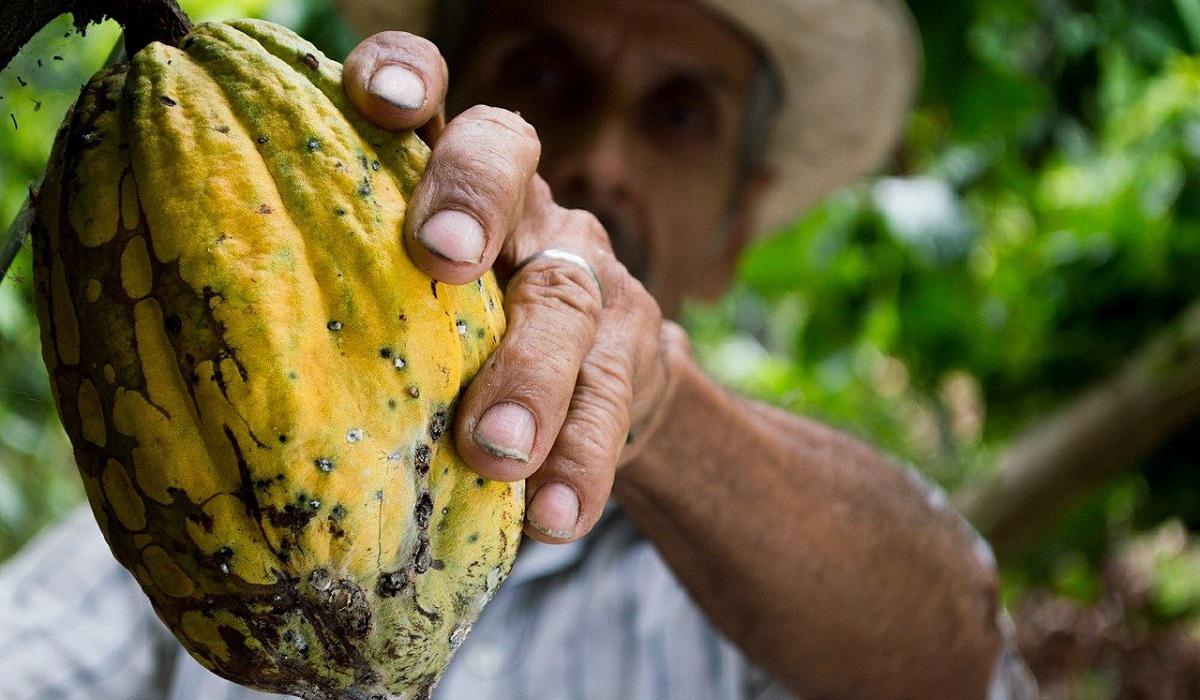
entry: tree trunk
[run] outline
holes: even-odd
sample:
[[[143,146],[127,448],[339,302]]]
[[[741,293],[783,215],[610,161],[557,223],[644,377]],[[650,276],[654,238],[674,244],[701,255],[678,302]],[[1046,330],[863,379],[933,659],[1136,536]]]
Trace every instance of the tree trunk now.
[[[969,489],[956,499],[965,514],[990,541],[1000,558],[1014,554],[1086,492],[1141,460],[1155,447],[1200,415],[1200,302],[1194,303],[1182,316],[1138,351],[1115,375],[1098,384],[1016,440],[1005,456],[997,474],[978,488]]]
[[[28,41],[47,24],[61,14],[73,13],[75,25],[82,30],[87,24],[113,18],[125,28],[126,54],[132,56],[137,50],[154,41],[175,44],[190,30],[190,22],[175,0],[0,0],[0,70],[4,69]]]

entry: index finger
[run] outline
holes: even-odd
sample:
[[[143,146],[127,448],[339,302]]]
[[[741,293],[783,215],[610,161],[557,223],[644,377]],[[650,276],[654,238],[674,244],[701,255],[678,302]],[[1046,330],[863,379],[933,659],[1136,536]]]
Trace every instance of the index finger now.
[[[426,39],[406,32],[386,31],[368,37],[350,52],[343,66],[343,83],[348,98],[363,116],[380,127],[391,130],[415,129],[441,116],[449,72],[437,46]]]

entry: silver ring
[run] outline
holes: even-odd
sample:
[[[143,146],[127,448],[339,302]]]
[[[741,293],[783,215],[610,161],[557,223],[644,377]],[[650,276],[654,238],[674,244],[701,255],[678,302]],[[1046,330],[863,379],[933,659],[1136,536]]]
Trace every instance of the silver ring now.
[[[545,258],[570,263],[586,271],[594,281],[603,301],[604,297],[603,286],[597,271],[587,260],[577,254],[562,249],[548,248],[534,253],[517,264],[512,273],[513,278],[523,268],[536,260]]]

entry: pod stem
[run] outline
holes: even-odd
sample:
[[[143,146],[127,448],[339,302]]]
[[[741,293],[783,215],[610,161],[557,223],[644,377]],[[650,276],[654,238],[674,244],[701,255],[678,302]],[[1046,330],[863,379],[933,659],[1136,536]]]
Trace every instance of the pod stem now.
[[[191,28],[191,22],[175,0],[0,0],[0,70],[4,69],[26,43],[46,25],[61,14],[69,13],[73,15],[75,26],[82,31],[89,24],[111,17],[124,27],[126,55],[131,56],[149,43],[158,42],[176,45]]]

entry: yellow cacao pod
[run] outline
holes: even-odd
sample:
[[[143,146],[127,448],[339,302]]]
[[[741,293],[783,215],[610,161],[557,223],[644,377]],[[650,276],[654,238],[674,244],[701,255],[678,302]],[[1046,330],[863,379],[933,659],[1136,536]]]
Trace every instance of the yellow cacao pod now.
[[[504,317],[494,277],[460,287],[434,283],[407,259],[401,233],[408,198],[428,156],[416,135],[387,133],[362,121],[343,95],[340,66],[293,33],[263,21],[200,24],[175,47],[154,43],[91,79],[60,132],[34,224],[35,272],[45,362],[93,512],[116,558],[135,575],[162,620],[198,662],[236,683],[306,698],[425,698],[515,558],[523,520],[523,485],[484,480],[464,466],[449,434],[456,398],[504,333]]]

